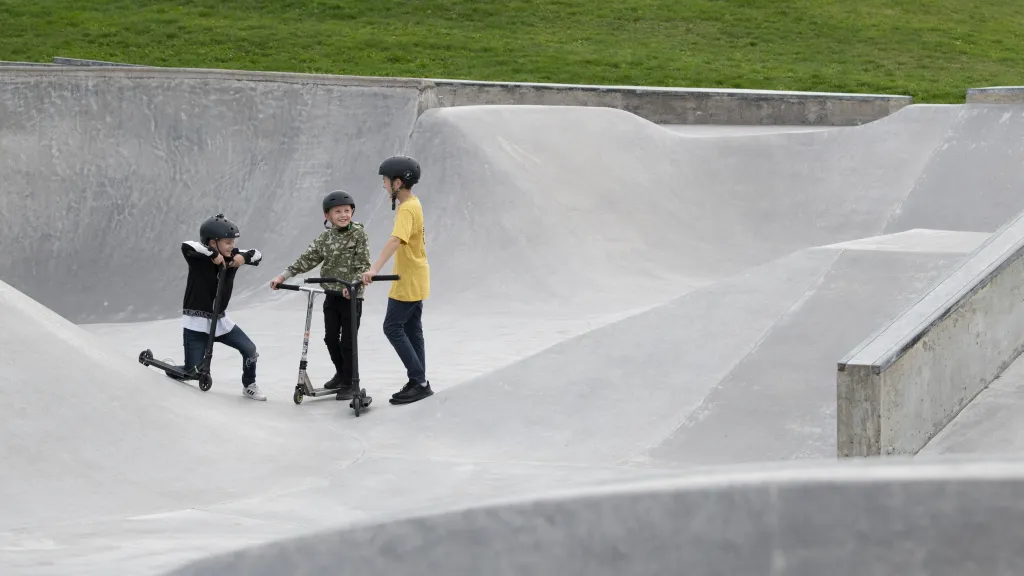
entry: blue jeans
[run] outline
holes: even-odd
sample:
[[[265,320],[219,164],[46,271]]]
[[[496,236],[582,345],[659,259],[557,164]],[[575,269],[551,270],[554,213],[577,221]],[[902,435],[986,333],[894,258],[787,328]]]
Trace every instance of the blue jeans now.
[[[405,302],[389,298],[387,310],[383,326],[384,333],[398,354],[406,368],[409,380],[421,384],[427,381],[425,369],[425,352],[421,318],[423,305],[423,301]]]
[[[256,346],[238,325],[228,332],[215,338],[215,342],[226,345],[239,351],[242,356],[243,364],[242,382],[245,387],[256,381],[256,363],[258,356]],[[209,335],[205,333],[182,328],[185,359],[184,371],[193,371],[202,361]]]

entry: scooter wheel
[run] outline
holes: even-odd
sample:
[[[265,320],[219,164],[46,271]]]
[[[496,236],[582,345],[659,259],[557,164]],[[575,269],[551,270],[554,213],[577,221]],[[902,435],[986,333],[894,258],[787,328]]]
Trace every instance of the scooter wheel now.
[[[153,355],[151,350],[147,349],[140,353],[139,360],[140,364],[147,365],[147,361],[153,359]]]
[[[208,391],[212,386],[212,375],[203,373],[198,377],[200,390],[204,391]]]
[[[349,406],[354,409],[356,417],[359,416],[363,406],[362,398],[359,396],[355,396]]]
[[[301,403],[303,399],[303,393],[300,389],[296,389],[293,394],[293,402],[297,405],[301,404]]]

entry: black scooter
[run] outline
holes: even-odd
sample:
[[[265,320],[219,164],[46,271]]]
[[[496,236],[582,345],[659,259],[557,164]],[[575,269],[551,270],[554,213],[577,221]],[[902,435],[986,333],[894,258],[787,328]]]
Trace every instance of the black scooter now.
[[[181,381],[198,380],[200,390],[207,391],[211,388],[213,382],[210,367],[212,359],[212,351],[215,338],[215,327],[222,313],[220,308],[222,292],[222,288],[225,284],[224,280],[227,269],[227,261],[218,270],[218,281],[213,308],[213,315],[210,321],[209,335],[203,359],[200,364],[191,371],[185,372],[177,366],[155,359],[151,350],[147,349],[140,353],[139,362],[145,366],[156,366],[164,371],[168,377]]]
[[[328,395],[337,395],[337,390],[325,388],[314,388],[307,374],[307,357],[313,304],[317,293],[329,294],[343,297],[343,292],[323,289],[284,284],[279,284],[278,289],[307,292],[307,308],[302,353],[300,361],[298,378],[293,396],[293,402],[297,405],[301,403],[304,396],[314,397]],[[372,401],[372,397],[366,395],[366,389],[359,388],[358,355],[358,335],[357,305],[355,297],[349,298],[351,308],[352,354],[353,385],[359,390],[354,396],[349,405],[358,417],[363,409],[368,407]],[[350,295],[354,295],[358,287],[362,284],[359,280],[351,282],[335,278],[307,278],[304,283],[315,284],[343,284],[348,290]],[[373,281],[396,281],[401,278],[397,275],[378,275],[373,277]]]

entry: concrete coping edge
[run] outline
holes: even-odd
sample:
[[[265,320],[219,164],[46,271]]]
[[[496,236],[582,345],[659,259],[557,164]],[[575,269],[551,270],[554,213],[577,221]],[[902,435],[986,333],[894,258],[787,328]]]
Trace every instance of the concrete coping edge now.
[[[974,294],[989,284],[998,273],[1024,253],[1024,210],[1002,226],[927,293],[906,308],[845,356],[839,363],[839,371],[845,371],[848,366],[869,366],[874,374],[879,374],[894,363],[928,333],[931,329],[954,311]]]
[[[8,66],[0,67],[0,78],[17,75],[51,77],[55,76],[74,77],[216,79],[226,79],[242,81],[337,85],[359,87],[415,88],[421,91],[436,87],[430,80],[420,79],[337,75],[283,72],[248,71],[225,69],[179,68],[113,65],[107,66]]]
[[[1012,460],[997,460],[991,458],[952,456],[924,461],[894,456],[882,459],[804,462],[767,462],[710,468],[704,473],[688,474],[672,477],[631,480],[609,484],[562,489],[558,488],[508,496],[499,496],[466,503],[429,506],[415,511],[395,511],[371,518],[361,519],[330,531],[345,532],[397,522],[432,518],[472,511],[491,511],[567,501],[582,501],[672,493],[717,491],[771,487],[778,489],[823,486],[833,488],[860,485],[908,486],[933,484],[939,482],[977,483],[998,482],[1024,482],[1024,463]],[[273,545],[296,540],[301,537],[285,537],[268,542]]]
[[[881,99],[907,101],[912,101],[912,96],[896,95],[792,91],[716,88],[637,86],[615,85],[597,85],[521,82],[485,81],[429,78],[429,80],[439,86],[446,85],[516,87],[567,90],[610,92],[630,91],[640,93],[662,93],[671,94],[743,96],[762,97],[808,97],[838,99]]]
[[[715,88],[602,85],[466,80],[459,79],[403,78],[276,72],[252,72],[223,69],[170,68],[63,57],[53,57],[53,66],[91,70],[124,69],[171,70],[194,73],[200,71],[213,73],[230,72],[236,75],[252,74],[268,76],[264,78],[242,78],[259,81],[287,81],[296,79],[308,81],[313,78],[328,78],[349,79],[356,85],[393,86],[397,85],[427,88],[439,85],[487,86],[531,88],[574,91],[619,92],[633,92],[638,94],[717,95],[734,97],[823,98],[838,100],[889,100],[911,103],[913,98],[907,95],[896,95],[791,91]],[[147,77],[136,75],[131,77]]]
[[[57,66],[56,64],[46,63],[23,62],[17,61],[8,61],[0,60],[0,66],[11,67],[53,67]]]
[[[1009,93],[1024,92],[1024,86],[994,86],[992,87],[986,87],[970,88],[967,90],[967,94],[982,93]]]

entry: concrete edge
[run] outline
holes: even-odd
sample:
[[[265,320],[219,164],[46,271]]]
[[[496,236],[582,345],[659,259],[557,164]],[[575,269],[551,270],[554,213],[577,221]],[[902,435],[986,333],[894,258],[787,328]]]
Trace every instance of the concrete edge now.
[[[457,545],[467,544],[463,538],[438,527],[435,523],[453,521],[462,528],[487,528],[520,516],[539,518],[546,528],[552,528],[550,521],[551,507],[568,505],[608,511],[608,505],[617,502],[628,510],[638,500],[667,496],[687,496],[695,499],[712,498],[719,494],[732,493],[731,500],[740,506],[756,508],[784,491],[794,494],[806,494],[805,490],[824,491],[823,501],[852,489],[871,491],[898,488],[909,491],[928,490],[953,484],[976,487],[1006,484],[1024,487],[1024,462],[990,458],[961,459],[952,458],[922,462],[901,458],[852,461],[784,462],[766,463],[769,469],[758,469],[755,464],[712,471],[706,474],[628,481],[578,488],[557,489],[479,501],[429,506],[412,511],[392,512],[333,526],[321,527],[303,534],[278,538],[255,545],[246,545],[186,562],[162,574],[248,574],[261,562],[274,561],[276,570],[303,561],[308,553],[323,549],[323,543],[352,541],[345,536],[362,532],[378,539],[396,528],[407,536],[401,527],[415,525],[415,530],[433,530],[457,541]],[[948,502],[931,498],[932,509],[944,509]],[[919,506],[901,508],[900,513],[915,514],[920,512]],[[968,507],[975,503],[962,493],[958,498]],[[845,519],[832,515],[830,522],[841,526]],[[584,528],[570,524],[559,529],[565,531]],[[735,545],[735,534],[730,534],[728,541]],[[614,509],[608,519],[614,522]],[[658,526],[669,531],[673,526]],[[597,523],[595,531],[604,531]],[[889,508],[879,507],[883,513]]]
[[[1024,104],[1024,86],[996,86],[990,87],[968,88],[966,95],[966,104]]]
[[[83,59],[60,57],[53,57],[52,61],[54,65],[75,66],[108,66],[131,67],[146,67],[145,65],[125,63],[112,62],[96,60]]]
[[[57,66],[56,64],[48,63],[26,62],[12,61],[6,61],[0,60],[0,66],[7,67],[52,67]]]
[[[418,82],[431,86],[434,92],[423,99],[421,110],[436,107],[511,105],[576,106],[612,108],[625,111],[657,124],[792,125],[858,126],[883,118],[913,103],[912,96],[843,93],[672,87],[657,87],[462,80],[458,79],[386,79],[378,77],[334,76],[349,79],[353,85],[359,79],[381,86],[401,85]],[[107,69],[112,67],[168,70],[160,67],[61,57],[55,57],[53,62],[75,68]],[[273,73],[266,81],[288,81],[290,73]],[[296,79],[329,75],[296,74]]]
[[[77,66],[13,66],[0,68],[0,80],[16,75],[46,77],[133,78],[192,79],[217,79],[242,81],[334,85],[358,87],[383,88],[414,88],[422,91],[435,88],[434,84],[428,80],[420,79],[317,74],[282,72],[270,72],[221,69],[171,68],[159,67],[112,65]]]
[[[999,272],[1024,253],[1024,212],[1021,212],[1002,226],[926,294],[903,310],[889,322],[877,330],[841,359],[838,365],[838,371],[843,372],[853,365],[870,366],[873,373],[878,374],[894,363],[908,350],[924,337],[928,331],[958,308],[974,294],[988,285]]]
[[[709,465],[698,470],[669,476],[573,487],[564,489],[554,488],[508,496],[499,496],[463,503],[448,503],[421,508],[414,511],[394,511],[344,524],[343,528],[327,528],[327,531],[356,529],[366,527],[383,526],[396,521],[428,518],[473,510],[496,509],[541,503],[574,500],[599,500],[611,497],[688,491],[699,492],[727,488],[756,488],[770,485],[779,487],[846,485],[882,483],[928,483],[952,480],[967,481],[1024,481],[1024,459],[992,458],[988,455],[969,454],[965,455],[951,455],[925,460],[918,460],[908,456],[894,456],[889,458],[793,461],[768,461],[714,466]],[[278,542],[298,539],[289,537]]]
[[[761,97],[765,96],[780,97],[825,97],[842,100],[871,100],[882,99],[910,103],[914,100],[911,96],[899,95],[797,91],[783,91],[742,89],[632,86],[622,85],[601,85],[525,82],[497,81],[483,81],[459,79],[445,79],[425,78],[421,80],[438,85],[521,87],[579,91],[614,92],[627,91],[639,93],[655,93],[701,95],[722,95],[736,97]],[[54,65],[81,66],[107,66],[161,68],[147,65],[61,57],[53,57]],[[357,78],[379,78],[375,77],[346,76]]]
[[[811,97],[820,98],[824,97],[837,100],[888,100],[909,103],[913,101],[912,96],[858,93],[841,93],[798,91],[782,91],[768,90],[682,87],[635,86],[623,85],[601,85],[490,81],[429,78],[435,85],[504,87],[509,88],[528,88],[573,91],[612,92],[657,93],[677,95],[706,95],[759,98],[767,96],[775,98],[802,98]]]

